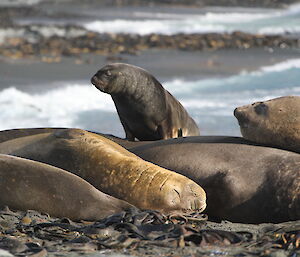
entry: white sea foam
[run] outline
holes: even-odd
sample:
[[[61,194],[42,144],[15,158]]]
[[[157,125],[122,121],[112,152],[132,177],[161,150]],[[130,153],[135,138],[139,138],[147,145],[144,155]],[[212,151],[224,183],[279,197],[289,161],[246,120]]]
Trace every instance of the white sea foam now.
[[[144,21],[136,20],[128,20],[116,19],[118,20],[106,21],[96,21],[89,23],[85,24],[84,27],[89,30],[94,31],[101,33],[129,33],[134,34],[145,35],[153,33],[164,34],[169,35],[179,33],[194,33],[223,32],[226,28],[222,25],[207,24],[204,27],[203,24],[195,22],[195,21],[190,19],[182,20],[163,20],[165,21],[157,20],[142,20]]]
[[[72,127],[77,126],[76,121],[80,119],[80,115],[92,110],[100,110],[106,112],[114,112],[114,105],[109,95],[97,93],[98,90],[86,85],[66,85],[65,87],[51,90],[45,93],[35,94],[29,94],[21,91],[13,87],[4,90],[0,92],[0,105],[1,109],[0,118],[0,129],[19,127],[59,126],[65,126]]]
[[[266,66],[261,68],[260,70],[264,72],[279,72],[294,68],[300,69],[300,59],[290,59],[270,66]]]
[[[32,5],[35,5],[43,1],[46,1],[44,0],[1,0],[0,5],[1,6],[15,6],[30,5],[28,6]]]
[[[194,14],[152,13],[135,13],[132,17],[140,16],[144,19],[120,19],[100,21],[100,20],[87,23],[83,26],[89,30],[104,33],[130,33],[143,35],[152,33],[167,34],[169,35],[179,33],[196,33],[219,32],[224,32],[243,31],[252,33],[271,34],[300,33],[300,23],[299,19],[300,9],[300,5],[292,5],[285,9],[278,10],[258,9],[257,12],[246,12],[245,10],[238,12],[231,12],[226,9],[226,12],[214,12],[210,11],[199,15]]]
[[[6,38],[21,37],[25,37],[32,42],[36,42],[38,35],[39,35],[43,37],[48,37],[57,36],[69,38],[81,36],[86,34],[86,30],[78,28],[65,28],[61,26],[49,25],[49,24],[45,26],[41,25],[32,25],[30,28],[30,32],[29,32],[23,28],[14,29],[10,28],[4,28],[0,29],[0,43],[4,42]]]
[[[295,88],[300,88],[300,74],[299,70],[300,66],[300,59],[290,59],[285,61],[262,67],[255,71],[250,72],[244,71],[239,74],[223,78],[211,78],[194,81],[186,81],[183,79],[177,78],[171,81],[164,83],[164,87],[175,95],[176,97],[189,98],[193,95],[195,96],[203,94],[214,94],[219,93],[226,97],[226,93],[229,93],[229,97],[233,94],[247,93],[248,91],[253,95],[257,94],[259,96],[264,95],[266,91],[272,92],[273,91],[278,90],[282,95],[292,93]]]

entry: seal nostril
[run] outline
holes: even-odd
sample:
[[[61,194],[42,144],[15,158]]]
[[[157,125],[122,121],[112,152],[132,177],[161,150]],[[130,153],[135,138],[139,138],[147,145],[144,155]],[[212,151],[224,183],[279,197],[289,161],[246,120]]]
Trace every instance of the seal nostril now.
[[[234,111],[234,115],[237,119],[239,123],[241,126],[245,126],[248,122],[249,124],[249,120],[246,115],[245,112],[242,111],[238,108],[237,107]]]
[[[238,108],[235,108],[234,111],[234,115],[237,119],[240,114],[240,112]]]
[[[97,77],[95,74],[91,79],[91,83],[94,85],[97,84]]]

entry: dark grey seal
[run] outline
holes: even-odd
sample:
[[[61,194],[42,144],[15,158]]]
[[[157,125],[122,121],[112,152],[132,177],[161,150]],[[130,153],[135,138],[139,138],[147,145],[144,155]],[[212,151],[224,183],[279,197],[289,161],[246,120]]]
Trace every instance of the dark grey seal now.
[[[226,219],[235,222],[253,223],[272,222],[276,223],[284,221],[300,219],[300,155],[292,152],[253,144],[242,138],[228,137],[202,137],[193,137],[163,140],[129,149],[132,152],[144,159],[160,166],[177,172],[193,180],[201,186],[207,192],[207,207],[206,212],[211,218]]]
[[[196,136],[200,134],[199,129],[197,125],[184,108],[157,80],[157,79],[146,71],[138,67],[132,65],[120,63],[116,63],[105,66],[101,69],[92,77],[91,82],[102,92],[110,94],[114,102],[121,122],[124,128],[126,134],[126,138],[133,141],[136,138],[140,140],[156,140],[172,138],[184,136]]]

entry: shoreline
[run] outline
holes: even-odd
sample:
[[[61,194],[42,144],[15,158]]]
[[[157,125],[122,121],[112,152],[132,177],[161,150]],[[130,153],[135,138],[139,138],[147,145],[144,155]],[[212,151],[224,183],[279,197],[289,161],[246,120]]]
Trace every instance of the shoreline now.
[[[0,90],[13,86],[20,90],[27,92],[39,92],[55,88],[55,83],[58,82],[57,88],[61,82],[81,82],[90,85],[89,79],[98,69],[107,64],[113,62],[123,62],[139,66],[147,70],[163,83],[176,79],[182,79],[189,81],[215,77],[219,78],[232,76],[244,72],[249,72],[257,70],[261,67],[268,66],[291,59],[295,59],[300,58],[300,49],[260,48],[252,48],[250,49],[222,49],[214,51],[180,51],[172,49],[150,49],[141,51],[138,55],[120,54],[109,56],[86,54],[79,56],[62,57],[59,62],[54,62],[44,61],[38,58],[20,59],[15,59],[0,57],[0,75],[2,79],[0,86]]]
[[[105,33],[101,34],[87,31],[77,26],[53,27],[52,30],[63,30],[65,34],[74,33],[71,37],[54,35],[46,37],[39,33],[39,29],[43,29],[32,25],[33,26],[18,26],[14,29],[10,28],[3,29],[3,31],[15,30],[16,35],[6,38],[0,45],[0,55],[12,59],[23,59],[37,57],[46,62],[60,62],[63,56],[67,57],[71,56],[76,57],[85,54],[92,54],[106,56],[114,56],[120,54],[136,55],[145,50],[156,49],[169,49],[192,52],[197,51],[209,52],[221,49],[237,49],[266,48],[297,49],[300,47],[300,39],[291,37],[252,34],[240,32],[234,32],[230,34],[215,33],[197,34],[180,34],[170,35],[152,34],[146,35]],[[79,36],[74,36],[77,34],[84,34]],[[35,31],[31,28],[35,27]]]
[[[42,1],[35,5],[22,7],[0,7],[0,55],[12,59],[28,59],[39,58],[44,62],[60,62],[63,57],[79,57],[86,54],[106,56],[112,59],[121,54],[138,55],[142,51],[156,49],[169,49],[192,52],[198,51],[209,52],[221,49],[241,49],[264,48],[300,49],[300,39],[298,33],[274,34],[258,34],[238,31],[238,27],[227,32],[216,33],[204,31],[206,33],[187,33],[167,34],[153,33],[142,35],[138,34],[114,33],[110,32],[106,33],[94,32],[92,27],[87,27],[83,24],[96,20],[103,21],[113,19],[143,20],[149,15],[158,11],[174,14],[180,14],[185,7],[177,7],[171,3],[184,3],[180,0],[152,1],[158,3],[168,3],[172,5],[172,10],[156,7],[150,8],[151,12],[147,14],[147,8],[127,7],[127,4],[140,3],[145,3],[145,0],[105,1],[100,4],[93,0],[88,2],[75,0],[69,1],[56,1],[54,5],[47,1]],[[195,10],[188,10],[185,15],[193,15],[212,12],[205,8],[195,7]],[[186,6],[195,2],[203,2],[207,0],[189,0]],[[134,16],[134,11],[143,16]],[[119,7],[108,7],[110,3]],[[226,0],[231,3],[237,0]],[[254,8],[250,13],[255,13]],[[284,1],[276,1],[277,4]]]

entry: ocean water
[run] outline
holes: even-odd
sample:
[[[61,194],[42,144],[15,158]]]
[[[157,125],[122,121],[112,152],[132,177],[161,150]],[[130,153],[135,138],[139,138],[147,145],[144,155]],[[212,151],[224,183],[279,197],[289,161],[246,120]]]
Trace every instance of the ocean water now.
[[[59,25],[74,24],[82,26],[88,30],[103,33],[130,33],[144,35],[152,33],[156,33],[170,35],[180,33],[206,33],[215,32],[220,33],[238,31],[263,34],[294,34],[298,35],[300,32],[300,4],[294,4],[281,9],[261,8],[216,7],[212,8],[153,8],[146,7],[132,8],[112,8],[94,7],[85,5],[77,10],[80,17],[72,18],[72,16],[53,19],[41,16],[16,19],[19,24]],[[46,36],[59,35],[70,32],[51,27],[47,30],[40,28],[42,34]],[[62,6],[61,9],[72,14],[76,13],[76,7],[70,5],[68,8]],[[50,4],[49,7],[45,7],[49,13],[53,7]],[[58,11],[55,8],[52,12]],[[34,2],[38,0],[30,0]]]
[[[131,18],[124,19],[120,18],[96,20],[84,23],[84,27],[90,30],[103,33],[105,32],[112,33],[131,33],[143,35],[153,33],[157,33],[170,35],[180,33],[202,33],[215,32],[220,33],[238,31],[263,34],[298,34],[300,31],[300,4],[293,4],[284,9],[273,9],[227,8],[226,7],[220,8],[210,9],[203,11],[198,14],[192,13],[179,13],[157,12],[153,13],[148,11],[133,11]]]
[[[238,124],[233,115],[233,111],[235,107],[286,95],[300,95],[300,59],[291,59],[269,66],[265,66],[251,72],[242,72],[238,74],[221,78],[215,77],[190,81],[186,78],[171,78],[161,84],[176,97],[185,107],[198,124],[203,135],[240,135]],[[75,127],[109,133],[119,136],[125,136],[119,121],[114,104],[109,95],[102,93],[86,82],[78,81],[69,82],[58,81],[46,86],[52,89],[37,93],[30,93],[22,91],[13,86],[0,91],[0,129],[4,129],[28,127]]]
[[[99,9],[86,5],[81,8],[74,6],[62,7],[50,4],[46,7],[49,12],[69,11],[74,12],[80,10],[80,17],[75,19],[67,16],[53,19],[40,16],[16,20],[21,24],[40,24],[33,31],[39,31],[45,36],[75,36],[85,32],[81,30],[69,31],[62,28],[52,27],[58,24],[75,24],[83,26],[87,29],[92,31],[114,33],[130,33],[143,34],[156,33],[165,34],[217,32],[230,32],[238,30],[246,32],[268,34],[286,34],[299,37],[300,27],[300,4],[290,5],[283,9],[239,8],[216,7],[203,9],[189,8],[129,8],[121,9],[117,8]],[[163,86],[181,102],[198,124],[203,135],[240,135],[239,126],[233,115],[233,111],[236,107],[285,95],[300,95],[300,64],[299,53],[288,59],[269,66],[258,67],[253,71],[244,71],[231,75],[224,76],[219,74],[212,73],[204,78],[200,76],[191,80],[191,76],[184,76],[178,77],[175,72],[162,81]],[[36,90],[35,93],[22,90],[12,82],[4,89],[0,90],[0,130],[27,127],[75,127],[125,136],[115,109],[114,104],[109,95],[102,93],[93,87],[89,82],[80,80],[76,81],[55,80],[41,83],[35,88],[48,88],[48,90]],[[4,29],[0,31],[0,42],[6,37],[24,33],[24,31],[12,31]],[[40,0],[15,0],[10,3],[17,4],[21,2],[34,5]],[[36,82],[37,78],[32,77],[32,81]],[[255,57],[250,60],[255,62]]]

